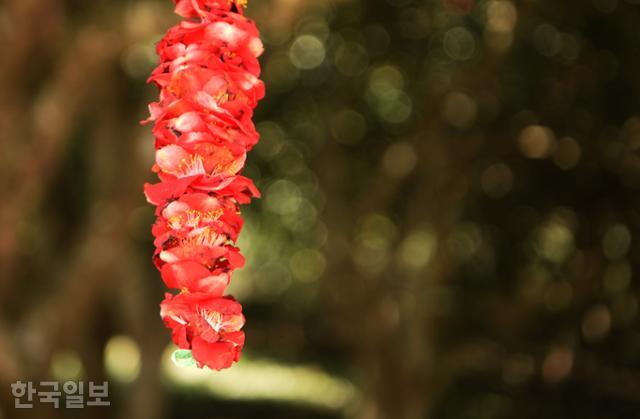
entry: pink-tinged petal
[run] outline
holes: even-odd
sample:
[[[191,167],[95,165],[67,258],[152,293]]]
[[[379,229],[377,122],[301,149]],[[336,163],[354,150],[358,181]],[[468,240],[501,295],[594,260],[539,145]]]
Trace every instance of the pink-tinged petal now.
[[[248,47],[251,52],[256,58],[260,56],[264,51],[264,47],[262,41],[257,37],[252,37],[248,43]]]
[[[222,92],[228,88],[228,83],[226,79],[222,75],[212,72],[210,76],[205,81],[203,88],[203,90],[213,95],[218,94],[216,93]]]
[[[173,124],[174,128],[182,132],[197,131],[201,131],[205,129],[205,125],[203,121],[200,117],[197,112],[188,112],[181,115],[175,119]]]
[[[225,290],[229,283],[230,279],[229,275],[225,273],[222,273],[218,275],[212,275],[199,279],[192,287],[195,291],[199,291],[206,292],[213,296],[222,296]]]
[[[214,98],[208,93],[203,91],[198,91],[194,96],[195,101],[204,108],[214,112],[219,112],[223,111],[218,104]]]
[[[247,37],[247,33],[236,26],[222,21],[214,22],[209,25],[206,30],[207,35],[212,38],[229,44],[233,48],[234,48]]]
[[[209,195],[205,193],[190,193],[192,194],[187,194],[181,197],[179,201],[188,205],[192,209],[197,209],[201,211],[213,211],[221,207],[221,203],[220,200],[213,196]]]
[[[179,15],[183,17],[188,18],[194,17],[197,15],[191,3],[191,0],[178,0],[175,7],[174,12]]]
[[[235,359],[236,355],[232,344],[226,343],[211,343],[206,341],[198,336],[194,336],[192,343],[192,354],[199,367],[206,366],[215,370],[220,370],[231,366]]]
[[[180,261],[181,257],[173,251],[161,251],[159,255],[160,260],[161,260],[166,263],[175,263]]]
[[[190,154],[180,146],[176,145],[169,145],[156,151],[156,163],[160,168],[162,170],[168,173],[175,174],[181,170],[181,166],[190,158]]]
[[[164,108],[158,103],[154,102],[153,102],[148,105],[148,107],[150,115],[147,119],[141,122],[143,125],[161,118],[165,112]]]
[[[182,202],[183,196],[179,200],[170,202],[162,212],[162,216],[167,219],[171,217],[176,216],[192,208],[186,203]]]

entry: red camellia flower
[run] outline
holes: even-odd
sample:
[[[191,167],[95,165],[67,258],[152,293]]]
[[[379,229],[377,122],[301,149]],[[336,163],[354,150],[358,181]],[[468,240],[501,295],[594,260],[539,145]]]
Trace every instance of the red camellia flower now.
[[[152,229],[155,240],[154,261],[167,288],[176,290],[177,294],[167,293],[161,305],[161,316],[167,327],[171,328],[174,343],[183,350],[188,350],[199,367],[205,366],[217,370],[228,367],[238,360],[244,343],[244,318],[240,304],[224,293],[231,279],[233,270],[244,265],[244,258],[234,246],[243,224],[238,205],[247,203],[260,194],[251,180],[240,175],[245,163],[247,153],[257,142],[259,137],[252,120],[253,110],[265,93],[258,58],[264,49],[255,24],[242,14],[247,0],[174,0],[176,13],[186,19],[169,30],[156,47],[160,62],[148,80],[160,88],[159,100],[149,105],[150,117],[143,123],[152,122],[156,153],[153,169],[161,182],[144,185],[147,201],[156,206],[157,219]]]
[[[206,366],[217,370],[228,367],[239,358],[244,341],[244,333],[240,331],[244,322],[240,304],[230,297],[223,298],[208,293],[191,292],[179,294],[175,296],[167,293],[164,300],[161,304],[161,315],[167,327],[172,329],[172,337],[175,344],[182,349],[191,349],[194,358],[200,366]]]

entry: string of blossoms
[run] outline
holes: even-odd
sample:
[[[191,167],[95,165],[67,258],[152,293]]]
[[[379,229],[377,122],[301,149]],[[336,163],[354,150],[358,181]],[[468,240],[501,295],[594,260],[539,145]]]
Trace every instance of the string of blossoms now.
[[[208,367],[217,370],[230,367],[239,358],[245,338],[241,329],[245,322],[241,306],[232,296],[223,296],[234,269],[242,267],[245,261],[235,244],[243,223],[239,211],[239,204],[245,204],[260,194],[251,180],[240,175],[245,163],[246,153],[257,143],[259,136],[252,122],[253,109],[264,95],[264,85],[259,79],[260,68],[257,58],[264,50],[255,24],[242,14],[247,0],[174,0],[175,12],[185,19],[168,31],[156,48],[161,61],[148,80],[160,88],[159,101],[149,104],[150,116],[146,122],[155,121],[153,129],[156,152],[154,168],[161,182],[144,186],[147,201],[156,206],[156,221],[152,229],[155,240],[154,261],[167,287],[179,291],[166,294],[159,313],[167,327],[171,329],[173,342],[199,367]]]

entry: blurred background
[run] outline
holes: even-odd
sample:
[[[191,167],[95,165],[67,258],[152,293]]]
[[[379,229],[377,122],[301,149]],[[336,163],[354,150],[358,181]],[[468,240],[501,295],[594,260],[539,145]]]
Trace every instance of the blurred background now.
[[[153,143],[149,128],[138,125],[158,91],[144,82],[155,64],[154,44],[178,19],[169,0],[4,0],[0,1],[0,191],[0,418],[352,418],[363,419],[640,418],[640,330],[638,326],[638,275],[640,252],[640,4],[639,0],[251,0],[247,12],[260,26],[267,51],[261,60],[268,94],[257,110],[256,120],[262,139],[249,158],[246,174],[255,180],[265,196],[242,210],[247,222],[240,243],[249,265],[237,273],[230,291],[245,305],[247,342],[242,362],[221,374],[174,367],[170,360],[170,336],[158,316],[164,286],[151,262],[153,209],[142,196],[142,182],[152,181]],[[109,381],[111,407],[68,410],[35,401],[33,409],[15,410],[9,384],[16,381]]]

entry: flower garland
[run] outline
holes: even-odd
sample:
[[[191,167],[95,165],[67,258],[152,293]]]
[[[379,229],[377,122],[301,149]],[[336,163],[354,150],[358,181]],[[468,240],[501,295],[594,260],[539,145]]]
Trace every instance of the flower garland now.
[[[257,143],[259,136],[252,121],[253,110],[264,94],[264,84],[259,80],[260,66],[257,58],[264,51],[255,23],[242,14],[247,0],[174,0],[176,13],[185,19],[167,32],[156,48],[161,61],[148,80],[160,88],[159,101],[149,104],[150,116],[146,122],[153,121],[156,153],[153,169],[161,181],[155,184],[145,184],[144,190],[148,202],[156,206],[156,221],[152,229],[155,240],[154,262],[168,288],[179,290],[177,294],[166,293],[161,305],[160,315],[168,328],[172,329],[172,339],[184,355],[201,367],[205,366],[217,370],[230,367],[239,358],[244,342],[244,334],[241,330],[245,322],[241,306],[232,296],[223,296],[234,269],[244,266],[244,259],[234,244],[242,227],[239,205],[248,203],[252,197],[260,197],[251,180],[240,175],[248,151]]]

